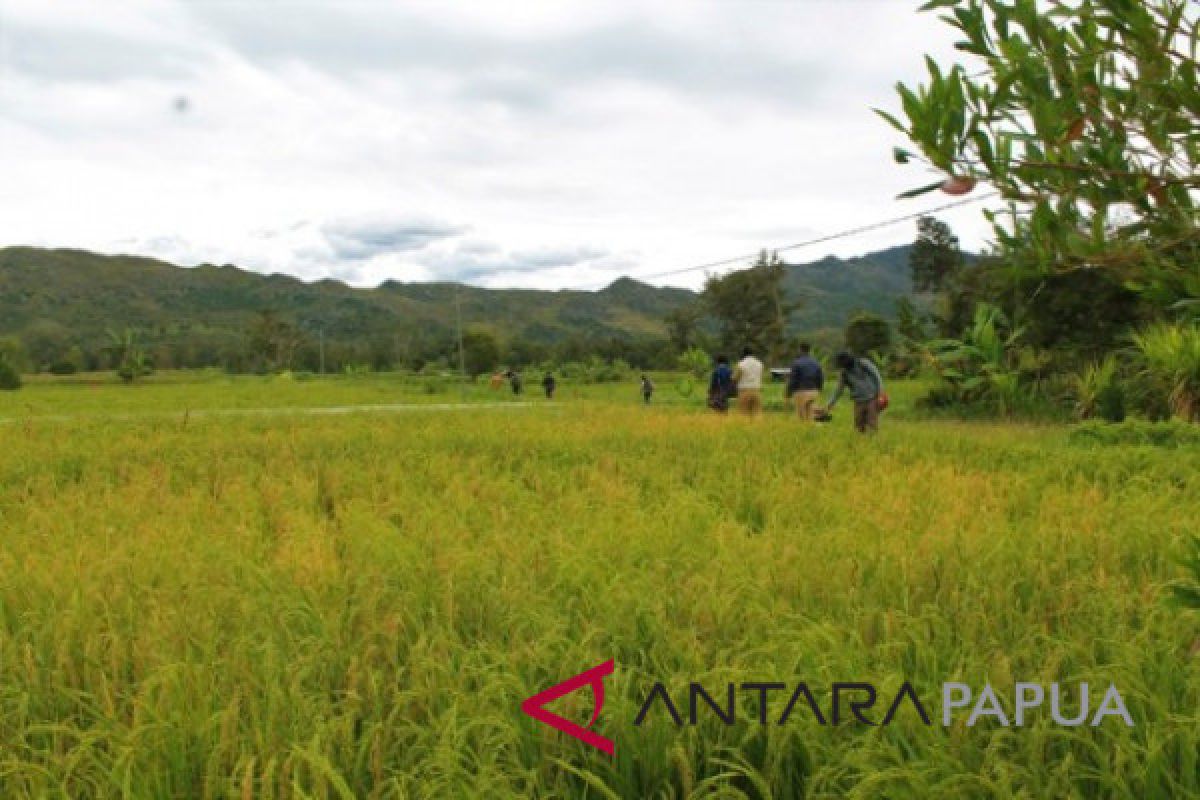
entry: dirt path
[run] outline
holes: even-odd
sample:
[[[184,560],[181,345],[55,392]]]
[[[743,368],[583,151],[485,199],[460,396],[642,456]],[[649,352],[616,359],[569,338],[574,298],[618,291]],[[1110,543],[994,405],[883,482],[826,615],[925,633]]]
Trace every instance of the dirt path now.
[[[454,411],[481,409],[529,408],[540,404],[521,402],[449,403],[415,403],[375,404],[305,407],[228,408],[210,409],[187,409],[172,411],[156,411],[108,414],[102,413],[36,415],[0,418],[0,425],[26,422],[64,422],[94,420],[114,420],[118,421],[163,418],[177,418],[182,419],[236,416],[307,415],[328,415],[362,413],[396,413],[414,411]]]

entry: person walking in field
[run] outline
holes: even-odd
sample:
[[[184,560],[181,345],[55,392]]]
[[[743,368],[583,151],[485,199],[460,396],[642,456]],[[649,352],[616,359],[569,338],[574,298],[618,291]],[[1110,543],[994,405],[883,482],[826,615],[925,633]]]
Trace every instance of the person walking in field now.
[[[884,395],[882,378],[878,369],[869,359],[855,356],[843,350],[837,354],[835,362],[840,371],[838,384],[827,405],[827,410],[832,410],[844,389],[848,388],[854,403],[854,421],[856,429],[861,433],[874,432],[878,431],[878,424],[881,399]]]
[[[728,411],[730,397],[736,393],[733,381],[733,373],[727,357],[723,355],[717,355],[714,369],[711,375],[707,398],[707,404],[709,408],[720,413],[724,413]]]
[[[553,396],[556,389],[556,380],[551,372],[546,372],[542,381],[542,385],[547,399],[553,399]]]
[[[748,346],[743,349],[743,359],[738,362],[733,375],[737,390],[737,402],[739,410],[745,414],[756,415],[760,413],[762,409],[761,391],[762,387],[763,363],[755,356],[752,348]]]
[[[811,354],[811,346],[806,342],[799,345],[800,356],[792,363],[785,394],[794,404],[797,415],[803,421],[813,421],[818,408],[818,399],[824,384],[824,377],[821,365]]]
[[[513,395],[520,395],[522,391],[522,380],[519,371],[511,368],[507,373]]]
[[[647,375],[643,374],[641,376],[641,391],[645,404],[650,404],[653,393],[655,388],[653,383]]]

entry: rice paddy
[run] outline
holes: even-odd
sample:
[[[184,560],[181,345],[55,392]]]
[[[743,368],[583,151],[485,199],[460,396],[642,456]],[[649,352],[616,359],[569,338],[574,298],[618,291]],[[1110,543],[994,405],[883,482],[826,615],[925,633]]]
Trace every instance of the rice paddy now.
[[[662,379],[656,404],[642,408],[635,386],[565,387],[554,402],[375,379],[297,381],[210,378],[134,386],[35,383],[0,400],[0,797],[493,798],[1200,797],[1200,659],[1189,655],[1199,622],[1165,600],[1181,538],[1195,530],[1200,500],[1200,451],[1072,442],[1066,428],[925,421],[911,414],[911,388],[899,387],[877,438],[854,435],[845,407],[830,426],[803,427],[782,412],[754,421],[708,414]],[[1135,724],[1060,726],[1044,708],[1018,727],[960,713],[945,727],[935,701],[928,726],[905,705],[889,725],[823,724],[810,712],[760,724],[756,696],[739,693],[737,721],[727,726],[712,712],[680,726],[658,709],[634,724],[651,686],[661,682],[685,712],[689,682],[716,689],[752,681],[806,682],[826,710],[835,681],[869,681],[890,699],[906,680],[923,700],[938,700],[943,682],[995,687],[1011,710],[1015,682],[1060,683],[1078,706],[1077,685],[1117,686]],[[617,665],[596,730],[617,743],[613,758],[521,714],[522,699],[611,657]],[[469,404],[451,411],[218,415],[191,411],[427,402]],[[556,710],[586,723],[593,708],[586,690],[562,699]]]

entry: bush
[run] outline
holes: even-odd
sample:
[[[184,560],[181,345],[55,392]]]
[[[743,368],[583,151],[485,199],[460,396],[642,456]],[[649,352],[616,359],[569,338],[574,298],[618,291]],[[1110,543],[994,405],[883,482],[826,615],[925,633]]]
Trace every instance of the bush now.
[[[1184,324],[1175,325],[1160,323],[1132,336],[1140,355],[1148,381],[1164,394],[1173,414],[1188,422],[1200,422],[1200,326]]]
[[[844,334],[846,347],[855,354],[861,356],[871,353],[888,353],[892,345],[892,332],[889,322],[879,315],[868,312],[859,312],[850,319]]]
[[[611,364],[598,357],[593,357],[586,362],[570,362],[562,364],[559,370],[561,376],[565,379],[580,383],[590,384],[612,382],[617,382],[628,378],[631,370],[630,365],[620,359],[614,360]]]
[[[700,379],[706,376],[712,368],[713,362],[711,357],[702,349],[693,347],[680,355],[678,359],[678,367],[696,379]]]
[[[0,390],[8,390],[10,391],[20,389],[22,385],[22,380],[18,371],[5,360],[0,360]]]
[[[1075,411],[1080,419],[1085,420],[1098,416],[1109,422],[1121,422],[1126,416],[1124,391],[1118,379],[1119,373],[1118,363],[1114,357],[1110,355],[1101,361],[1087,367],[1073,378],[1073,393],[1075,401]]]
[[[66,360],[57,360],[49,365],[48,372],[55,375],[71,375],[76,373],[77,369],[75,364]]]

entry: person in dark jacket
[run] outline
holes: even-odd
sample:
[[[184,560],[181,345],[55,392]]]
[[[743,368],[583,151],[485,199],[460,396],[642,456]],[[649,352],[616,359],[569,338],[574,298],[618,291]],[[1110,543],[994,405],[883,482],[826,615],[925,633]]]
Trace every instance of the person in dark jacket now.
[[[650,404],[655,388],[653,383],[647,375],[642,374],[640,380],[642,396],[645,404]]]
[[[805,421],[813,421],[818,409],[818,400],[824,385],[824,377],[821,365],[811,354],[811,347],[807,342],[799,345],[800,356],[792,363],[786,389],[786,396],[793,401],[798,417]]]
[[[878,431],[879,410],[879,398],[883,391],[882,378],[877,367],[868,358],[856,357],[848,352],[844,351],[837,354],[836,363],[841,372],[839,382],[826,408],[832,409],[844,388],[849,388],[854,404],[854,415],[855,427],[861,433]]]
[[[556,380],[552,373],[546,372],[543,378],[542,383],[545,393],[546,399],[552,399],[556,388]]]
[[[711,375],[708,393],[707,404],[710,409],[723,413],[729,409],[729,400],[734,394],[733,372],[727,357],[719,355],[716,360],[715,367]]]

